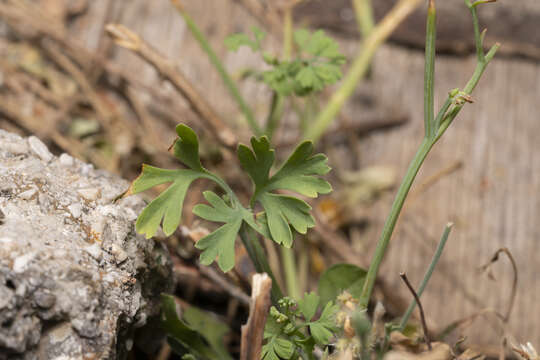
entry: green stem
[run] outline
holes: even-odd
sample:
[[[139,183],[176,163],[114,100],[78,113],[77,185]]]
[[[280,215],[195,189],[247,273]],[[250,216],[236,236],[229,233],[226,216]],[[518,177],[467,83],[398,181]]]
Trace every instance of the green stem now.
[[[442,253],[453,225],[452,223],[448,223],[445,228],[440,241],[435,252],[430,264],[418,289],[417,290],[417,294],[419,298],[421,296],[426,286],[429,281]],[[398,329],[399,331],[403,331],[417,303],[414,298],[403,316]]]
[[[366,75],[375,52],[378,48],[401,22],[406,17],[413,11],[420,2],[419,0],[400,0],[394,7],[376,27],[372,30],[370,34],[364,41],[361,49],[351,66],[339,89],[335,92],[326,105],[316,118],[313,124],[304,135],[304,140],[311,140],[315,142],[319,139],[340,111],[342,107],[347,100],[353,93],[360,80]]]
[[[434,3],[434,0],[430,0],[428,10],[426,29],[425,60],[424,89],[424,120],[425,136],[431,138],[433,137],[436,130],[433,128],[434,112],[434,79],[435,57],[435,51],[436,29],[435,23],[436,19],[436,11]]]
[[[287,295],[296,300],[299,300],[301,297],[300,290],[298,282],[298,276],[296,268],[296,262],[294,250],[291,248],[287,248],[283,246],[280,247],[281,251],[282,263],[285,276],[285,281],[287,289]]]
[[[191,17],[180,4],[178,0],[173,2],[186,23],[186,24],[201,47],[208,57],[213,66],[215,67],[224,83],[235,101],[246,118],[247,121],[253,132],[258,136],[262,136],[262,131],[256,121],[252,111],[242,96],[238,88],[211,46],[205,36],[200,30],[194,21]]]
[[[272,280],[272,286],[271,295],[272,303],[276,306],[279,299],[283,298],[283,294],[272,271],[266,258],[266,255],[257,237],[248,225],[242,224],[240,231],[240,237],[248,254],[254,265],[257,272],[262,273],[267,273]]]
[[[281,118],[283,114],[285,102],[283,96],[274,91],[272,95],[271,105],[266,124],[264,132],[271,141],[274,136],[275,132],[279,126]]]
[[[359,305],[362,308],[366,308],[368,304],[375,282],[378,271],[383,259],[392,234],[406,197],[419,170],[433,144],[434,143],[425,137],[411,163],[399,188],[391,209],[390,213],[386,221],[367,274],[360,298]]]
[[[425,136],[423,141],[419,149],[411,163],[401,184],[385,224],[374,254],[373,260],[370,265],[362,291],[359,304],[362,307],[367,307],[380,266],[386,251],[390,239],[406,197],[409,191],[413,181],[427,155],[432,147],[439,139],[462,108],[463,104],[456,103],[453,108],[447,111],[453,99],[449,98],[445,103],[439,112],[434,123],[441,123],[432,136]],[[470,0],[465,0],[471,11],[475,33],[477,52],[482,52],[482,56],[478,55],[478,64],[471,78],[465,87],[463,92],[467,94],[471,94],[477,84],[489,62],[492,59],[500,45],[496,43],[485,56],[483,55],[482,40],[478,27],[478,19],[474,6],[470,4]],[[426,103],[430,102],[430,94],[433,90],[433,82],[426,82],[425,93],[424,98]],[[430,67],[429,63],[431,54],[426,51],[426,67]],[[435,31],[435,28],[428,27],[428,31]],[[430,8],[435,1],[430,0]],[[430,33],[426,36],[429,40]],[[430,127],[436,124],[430,123]],[[429,109],[426,104],[425,109]]]
[[[479,62],[476,67],[473,75],[462,91],[467,94],[471,94],[477,85],[487,66],[493,57],[500,46],[498,43],[493,45],[489,51],[485,56],[483,62]],[[449,126],[461,110],[464,105],[455,105],[443,118],[438,129],[435,139],[435,143],[439,139]]]
[[[266,122],[265,133],[268,137],[271,140],[280,123],[285,107],[285,98],[275,91],[272,96],[271,108]],[[283,21],[283,45],[282,56],[284,61],[289,61],[292,55],[293,41],[293,25],[292,8],[288,7],[284,8]]]
[[[365,37],[369,36],[375,25],[375,24],[371,0],[353,0],[353,4],[357,21],[361,35],[365,38]]]

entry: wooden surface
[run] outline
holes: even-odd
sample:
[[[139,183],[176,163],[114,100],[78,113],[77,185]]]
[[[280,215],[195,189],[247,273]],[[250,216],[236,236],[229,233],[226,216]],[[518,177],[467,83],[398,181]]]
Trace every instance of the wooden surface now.
[[[475,104],[468,104],[439,144],[435,146],[418,178],[417,184],[456,161],[464,162],[461,169],[445,177],[407,203],[382,270],[382,277],[405,297],[410,296],[397,275],[405,270],[413,283],[419,283],[446,222],[453,221],[455,225],[441,262],[423,298],[425,310],[432,323],[442,326],[487,306],[505,312],[511,285],[511,267],[505,258],[495,267],[496,283],[478,272],[479,266],[489,261],[492,254],[501,246],[508,247],[518,263],[519,279],[518,295],[509,328],[519,342],[529,341],[540,347],[540,306],[536,300],[540,294],[538,271],[540,264],[540,232],[537,222],[540,216],[540,121],[538,113],[540,86],[540,66],[535,62],[509,58],[498,58],[492,62],[474,94]],[[356,152],[361,154],[361,166],[376,164],[394,166],[401,178],[421,139],[423,132],[422,110],[423,52],[392,46],[384,46],[375,57],[372,80],[364,86],[384,109],[401,108],[412,117],[408,126],[363,138]],[[131,27],[178,64],[195,85],[220,112],[233,116],[236,110],[214,70],[187,31],[180,17],[167,1],[117,0],[117,21]],[[226,53],[222,41],[227,34],[246,28],[255,22],[246,12],[230,1],[218,0],[186,1],[185,5],[204,31],[212,36],[213,43],[231,71],[250,64],[257,64],[257,59],[248,50],[234,54]],[[474,57],[438,57],[436,71],[436,93],[439,104],[448,90],[465,84],[476,65]],[[394,195],[389,193],[373,207],[375,221],[363,236],[365,251],[371,254]],[[75,35],[84,40],[89,47],[95,47],[106,14],[102,10],[106,0],[93,0],[91,10],[96,12],[96,22],[80,24]],[[118,63],[148,83],[158,83],[156,74],[126,50],[114,49]],[[466,332],[470,342],[497,344],[497,339],[488,322],[480,320]],[[268,100],[268,93],[252,82],[242,88],[252,105],[263,114]],[[348,53],[354,53],[357,44],[344,40],[343,47]],[[351,114],[362,122],[362,113]],[[469,17],[464,9],[463,18]]]
[[[488,4],[477,7],[482,28],[487,28],[486,39],[486,44],[492,44],[497,41],[505,43],[502,53],[509,55],[518,55],[540,60],[540,33],[537,26],[540,21],[540,2],[536,0],[502,1],[492,4]],[[473,38],[469,36],[473,30],[471,19],[463,0],[437,0],[436,4],[437,8],[437,48],[441,51],[464,54],[474,52],[474,43]],[[302,3],[297,10],[297,19],[316,26],[327,28],[347,36],[358,37],[358,28],[355,19],[351,0],[334,0],[330,2],[323,0],[312,0]],[[422,49],[425,39],[425,19],[428,7],[421,7],[398,27],[391,37],[392,41],[397,43]],[[381,19],[397,1],[393,0],[378,0],[372,2],[376,18]]]

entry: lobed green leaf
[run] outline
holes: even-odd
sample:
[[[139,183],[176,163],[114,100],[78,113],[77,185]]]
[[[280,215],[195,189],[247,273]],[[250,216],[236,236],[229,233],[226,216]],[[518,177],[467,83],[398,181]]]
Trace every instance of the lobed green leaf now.
[[[243,144],[238,147],[238,155],[241,165],[251,178],[255,188],[251,201],[252,206],[258,201],[265,210],[268,228],[272,239],[279,244],[290,247],[293,239],[291,227],[301,233],[306,233],[307,229],[314,226],[315,222],[310,213],[311,207],[303,201],[291,196],[273,193],[272,191],[281,190],[287,190],[294,191],[307,196],[316,197],[320,193],[327,193],[331,191],[331,184],[316,176],[326,174],[330,169],[327,165],[327,157],[321,154],[313,155],[313,145],[309,142],[305,142],[299,145],[283,165],[274,175],[270,177],[270,171],[275,158],[274,150],[270,148],[269,140],[264,136],[258,139],[251,138],[252,150]]]

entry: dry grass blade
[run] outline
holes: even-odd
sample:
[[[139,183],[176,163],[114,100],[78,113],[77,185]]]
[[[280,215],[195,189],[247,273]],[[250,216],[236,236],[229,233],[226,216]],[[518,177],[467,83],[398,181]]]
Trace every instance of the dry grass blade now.
[[[424,335],[425,340],[429,350],[431,351],[432,349],[431,343],[428,330],[427,324],[425,318],[423,307],[418,296],[416,292],[410,283],[405,273],[400,273],[400,276],[412,294],[416,302],[420,312],[421,321],[423,329]]]
[[[507,323],[511,314],[514,305],[517,292],[518,278],[517,265],[510,251],[505,246],[496,251],[489,262],[485,265],[481,267],[481,269],[488,272],[488,275],[492,275],[489,271],[491,270],[491,266],[496,262],[497,262],[501,253],[505,254],[507,256],[511,263],[513,271],[513,279],[511,292],[507,310],[503,317],[503,322]]]
[[[264,328],[271,303],[270,296],[272,285],[272,281],[266,273],[258,274],[253,275],[251,305],[248,320],[246,324],[242,326],[241,345],[241,351],[240,360],[245,360],[260,359],[263,338]]]
[[[155,68],[160,74],[164,78],[171,82],[175,89],[187,99],[195,112],[200,116],[215,137],[219,140],[221,144],[229,148],[235,147],[237,140],[234,134],[211,106],[204,99],[181,72],[166,58],[137,35],[125,26],[117,24],[110,24],[106,26],[107,32],[115,41],[119,45],[132,51]]]

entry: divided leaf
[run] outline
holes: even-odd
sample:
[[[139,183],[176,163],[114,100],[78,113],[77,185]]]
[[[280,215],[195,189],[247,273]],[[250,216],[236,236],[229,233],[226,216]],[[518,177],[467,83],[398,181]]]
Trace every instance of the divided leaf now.
[[[190,169],[172,170],[163,169],[143,164],[141,176],[134,180],[127,194],[136,194],[161,184],[172,183],[168,188],[146,206],[137,219],[136,226],[137,232],[143,234],[148,238],[153,237],[163,219],[163,230],[166,235],[172,234],[180,224],[184,199],[188,188],[193,181],[200,178],[212,178],[208,172],[202,167],[199,156],[198,139],[192,129],[185,125],[181,124],[176,127],[178,138],[175,142],[173,148],[174,155]]]
[[[315,222],[310,213],[311,207],[304,201],[291,196],[279,194],[272,192],[278,190],[290,190],[311,197],[316,197],[319,193],[323,194],[331,191],[330,184],[318,176],[326,174],[330,169],[327,165],[327,158],[322,154],[313,155],[313,144],[308,141],[299,145],[284,164],[274,175],[270,177],[270,171],[275,158],[274,150],[270,148],[269,140],[264,136],[258,139],[254,137],[251,140],[253,151],[243,144],[238,146],[238,156],[242,166],[254,183],[255,190],[251,200],[252,207],[258,201],[264,208],[271,237],[274,241],[287,247],[292,245],[292,235],[291,226],[300,233],[306,233],[307,229],[314,226]]]
[[[335,319],[336,314],[339,309],[339,305],[335,305],[331,302],[328,302],[325,306],[321,314],[320,318],[316,321],[309,324],[310,331],[317,344],[322,345],[327,345],[332,337],[334,332],[337,330]]]
[[[261,356],[263,360],[273,360],[290,359],[294,355],[295,349],[295,345],[290,341],[286,339],[278,337],[273,337],[270,341],[263,345],[262,349]]]
[[[266,35],[262,30],[254,26],[251,29],[254,35],[254,40],[250,38],[247,34],[241,33],[234,34],[226,38],[224,42],[227,48],[231,51],[237,51],[240,47],[245,46],[250,47],[252,51],[257,51],[261,50],[261,43]]]
[[[203,251],[200,256],[200,260],[203,265],[209,265],[218,257],[218,265],[225,273],[234,267],[235,261],[235,242],[244,217],[248,216],[252,217],[251,213],[244,209],[234,209],[230,207],[217,195],[211,191],[207,191],[202,194],[211,205],[199,204],[193,208],[193,213],[198,216],[206,220],[226,223],[210,234],[198,241],[195,246],[199,249]]]
[[[196,179],[203,177],[200,173],[190,170],[169,170],[157,168],[147,165],[143,165],[142,173],[134,182],[130,190],[134,194],[138,193],[160,184],[171,183],[171,185],[145,207],[139,216],[136,223],[136,230],[138,233],[145,234],[146,238],[150,238],[155,235],[160,224],[163,218],[163,230],[166,235],[172,234],[176,229],[180,223],[184,199],[189,185]]]
[[[320,304],[320,298],[316,293],[312,292],[304,294],[304,298],[296,302],[288,298],[282,298],[278,303],[281,307],[279,311],[277,308],[272,308],[264,329],[264,339],[267,341],[263,348],[264,359],[277,359],[282,358],[287,359],[291,356],[296,353],[312,354],[315,346],[317,344],[323,347],[329,345],[331,339],[339,329],[335,318],[339,309],[339,305],[334,305],[331,301],[325,304],[322,310],[321,314],[317,320],[313,320],[316,314]],[[288,352],[285,354],[280,354],[278,344],[280,342],[284,344],[286,340]],[[305,330],[309,327],[309,333]]]
[[[342,78],[341,67],[345,62],[345,56],[339,52],[339,44],[329,37],[321,30],[317,31],[312,34],[307,30],[301,29],[294,32],[294,40],[299,50],[299,54],[297,58],[290,61],[285,61],[279,62],[270,70],[263,72],[263,81],[265,82],[277,92],[285,96],[289,95],[293,93],[299,96],[304,96],[314,92],[321,91],[325,86],[333,84]]]

